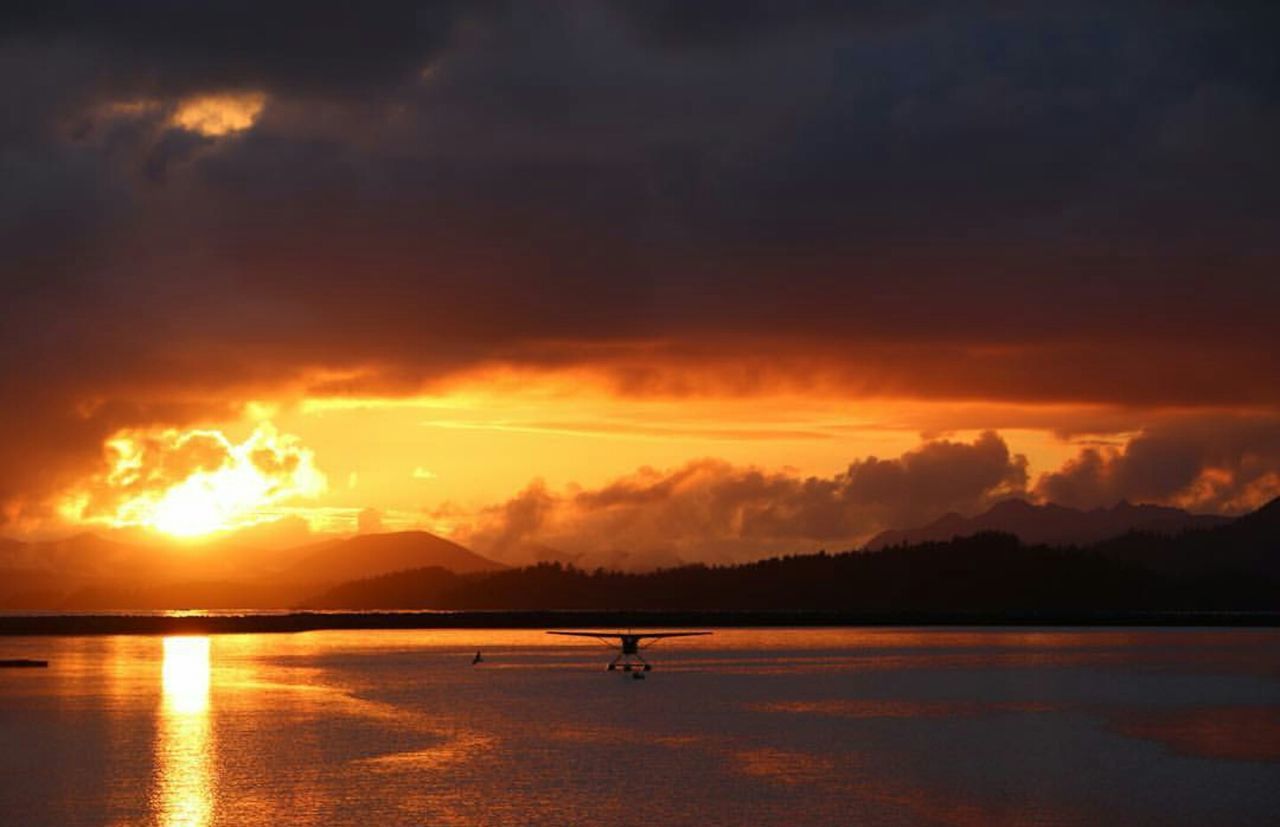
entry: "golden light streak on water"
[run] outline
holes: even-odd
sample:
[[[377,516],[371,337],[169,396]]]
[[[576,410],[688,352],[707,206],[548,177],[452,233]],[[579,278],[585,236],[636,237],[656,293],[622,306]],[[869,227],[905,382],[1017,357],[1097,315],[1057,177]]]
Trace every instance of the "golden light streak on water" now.
[[[171,827],[201,827],[211,822],[214,798],[213,767],[213,744],[210,723],[210,641],[208,637],[168,637],[163,639],[162,697],[157,728],[154,803],[161,824]]]

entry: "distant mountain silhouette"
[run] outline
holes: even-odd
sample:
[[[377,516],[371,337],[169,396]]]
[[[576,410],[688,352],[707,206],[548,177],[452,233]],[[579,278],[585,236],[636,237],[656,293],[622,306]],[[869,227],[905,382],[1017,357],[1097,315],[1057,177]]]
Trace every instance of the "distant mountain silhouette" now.
[[[279,608],[304,604],[315,608],[782,610],[974,612],[1155,610],[1280,610],[1280,499],[1256,511],[1225,524],[1168,509],[1123,505],[1093,513],[1007,501],[974,521],[934,523],[963,529],[944,539],[867,551],[796,556],[727,567],[685,566],[647,573],[589,572],[556,562],[514,570],[426,532],[365,535],[270,552],[203,547],[172,548],[121,543],[85,534],[50,543],[0,542],[0,609]],[[988,517],[996,524],[1046,532],[1060,520],[1092,519],[1091,526],[1129,526],[1127,532],[1098,541],[1054,546],[994,531],[955,538]]]
[[[184,546],[120,542],[85,533],[54,541],[25,542],[0,539],[0,609],[100,610],[104,609],[275,608],[291,605],[322,588],[353,579],[400,570],[436,566],[463,573],[498,570],[502,565],[427,532],[401,532],[331,540],[273,551],[217,542]]]
[[[598,570],[590,572],[556,563],[464,576],[436,569],[405,571],[345,584],[307,601],[306,607],[340,609],[562,610],[729,610],[929,612],[996,616],[1000,613],[1154,611],[1280,611],[1280,504],[1278,500],[1230,524],[1192,529],[1176,535],[1131,532],[1093,545],[1056,547],[1024,543],[1011,534],[989,532],[880,550],[794,556],[725,567],[687,566],[640,574]]]
[[[358,578],[370,577],[401,570],[437,567],[461,574],[494,571],[506,568],[502,564],[474,553],[460,545],[424,531],[401,532],[363,535],[318,543],[297,551],[298,562],[281,574],[284,578],[301,581],[337,583]]]
[[[0,545],[0,568],[36,573],[48,573],[60,576],[83,577],[113,576],[123,565],[130,568],[153,567],[159,563],[159,556],[151,553],[151,549],[106,539],[85,531],[60,540],[30,542],[6,541]]]
[[[1236,534],[1253,537],[1273,537],[1280,536],[1280,496],[1258,509],[1242,516],[1235,520],[1230,534]]]
[[[1280,497],[1261,508],[1243,516],[1228,524],[1209,530],[1187,531],[1162,546],[1139,534],[1124,535],[1096,545],[1098,551],[1112,558],[1183,577],[1211,577],[1226,573],[1254,576],[1265,579],[1280,579]]]
[[[19,609],[60,609],[70,593],[86,588],[102,588],[115,583],[149,583],[165,580],[180,567],[193,568],[200,566],[187,558],[176,558],[173,552],[146,546],[119,542],[88,533],[82,533],[58,540],[26,542],[8,540],[0,544],[0,608]]]
[[[891,546],[944,541],[985,532],[999,532],[1011,534],[1028,544],[1067,545],[1091,544],[1135,531],[1173,535],[1189,529],[1206,528],[1227,524],[1232,518],[1215,515],[1197,515],[1175,508],[1152,505],[1138,505],[1122,502],[1109,509],[1101,508],[1085,511],[1054,504],[1036,505],[1020,499],[1008,499],[998,503],[982,514],[968,518],[952,512],[925,526],[914,529],[885,531],[872,538],[865,547],[875,551]]]

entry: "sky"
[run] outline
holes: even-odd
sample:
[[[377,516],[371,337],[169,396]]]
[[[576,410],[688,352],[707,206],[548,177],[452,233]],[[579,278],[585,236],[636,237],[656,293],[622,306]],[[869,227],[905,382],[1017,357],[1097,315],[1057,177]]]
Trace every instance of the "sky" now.
[[[423,528],[513,563],[548,557],[634,566],[852,547],[883,528],[917,525],[950,511],[972,514],[1009,495],[1091,509],[1127,500],[1238,514],[1280,494],[1280,50],[1280,10],[1271,2],[677,2],[163,2],[9,2],[0,14],[0,536],[39,539],[87,530],[201,537],[237,530],[268,546],[325,534]]]

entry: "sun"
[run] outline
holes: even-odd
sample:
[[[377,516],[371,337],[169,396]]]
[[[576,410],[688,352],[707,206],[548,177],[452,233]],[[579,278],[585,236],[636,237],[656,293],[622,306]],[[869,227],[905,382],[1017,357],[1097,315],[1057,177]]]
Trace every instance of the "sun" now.
[[[155,504],[148,523],[156,530],[178,537],[195,537],[234,527],[244,515],[250,514],[270,503],[271,482],[261,474],[241,469],[222,469],[213,473],[200,473],[169,489]]]
[[[107,469],[65,498],[59,510],[70,520],[121,527],[142,527],[180,538],[193,538],[243,528],[278,518],[281,504],[294,498],[319,496],[327,487],[326,477],[315,466],[313,453],[292,436],[281,434],[268,423],[260,423],[250,436],[238,444],[214,429],[122,432],[106,442]]]

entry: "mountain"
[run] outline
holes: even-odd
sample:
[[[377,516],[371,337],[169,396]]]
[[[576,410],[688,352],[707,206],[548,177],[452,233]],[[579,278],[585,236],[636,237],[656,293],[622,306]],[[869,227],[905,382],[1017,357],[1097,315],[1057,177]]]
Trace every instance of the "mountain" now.
[[[1068,548],[1026,543],[1011,534],[986,532],[871,551],[800,555],[729,566],[686,566],[641,573],[580,569],[555,563],[459,576],[437,568],[397,572],[337,586],[306,602],[309,608],[354,609],[520,610],[760,611],[919,614],[942,617],[1046,616],[1055,612],[1084,617],[1130,612],[1280,612],[1280,504],[1278,500],[1234,522],[1172,534],[1131,532],[1097,543]],[[1146,512],[1163,520],[1168,514]]]
[[[394,571],[436,566],[460,574],[500,570],[501,564],[475,554],[458,545],[425,532],[406,532],[339,539],[275,550],[218,541],[197,544],[115,541],[84,532],[61,540],[25,542],[0,538],[0,610],[102,610],[106,609],[277,608],[293,605],[321,588],[359,578],[372,577]]]
[[[496,571],[506,568],[501,564],[479,555],[455,543],[424,531],[401,532],[363,535],[319,543],[298,552],[298,562],[278,575],[293,582],[336,583],[410,569],[441,568],[459,574]]]
[[[101,588],[117,582],[156,582],[168,579],[168,574],[181,566],[191,567],[187,559],[175,559],[174,552],[150,546],[129,544],[103,538],[91,533],[83,533],[57,540],[26,542],[11,540],[0,541],[0,609],[60,609],[68,594],[84,588]]]
[[[1208,530],[1193,530],[1181,534],[1165,546],[1145,542],[1141,535],[1126,535],[1098,544],[1096,549],[1109,557],[1181,577],[1207,577],[1226,572],[1280,580],[1280,498],[1276,498],[1266,505],[1227,524]]]
[[[1280,497],[1276,497],[1260,508],[1242,516],[1235,520],[1232,525],[1232,533],[1237,533],[1245,536],[1264,537],[1275,537],[1280,536]]]
[[[49,541],[23,542],[9,539],[0,545],[0,568],[5,570],[76,577],[99,577],[110,576],[118,572],[122,566],[136,568],[154,566],[158,561],[145,548],[102,538],[86,531],[63,539]]]
[[[1175,508],[1152,505],[1138,505],[1122,502],[1108,509],[1102,508],[1086,511],[1053,504],[1035,505],[1020,499],[1008,499],[998,503],[982,514],[968,518],[952,512],[927,525],[916,529],[885,531],[872,538],[865,547],[871,551],[893,546],[943,541],[985,532],[1011,533],[1027,544],[1068,545],[1091,544],[1132,532],[1172,535],[1191,529],[1209,528],[1230,523],[1232,518],[1215,515],[1197,515]]]

